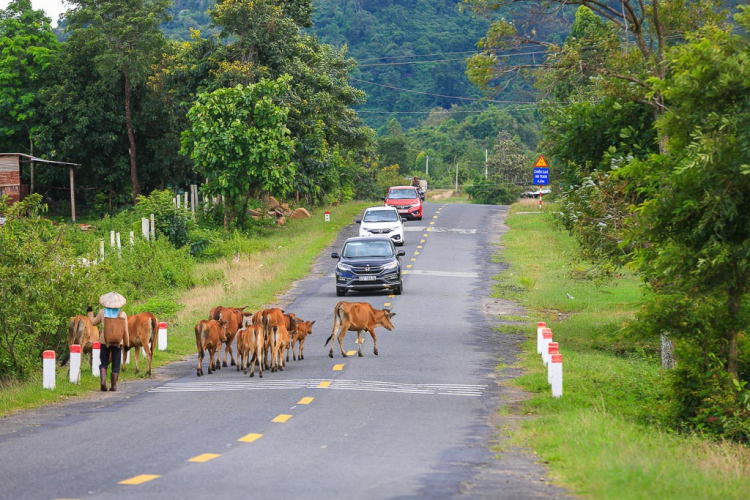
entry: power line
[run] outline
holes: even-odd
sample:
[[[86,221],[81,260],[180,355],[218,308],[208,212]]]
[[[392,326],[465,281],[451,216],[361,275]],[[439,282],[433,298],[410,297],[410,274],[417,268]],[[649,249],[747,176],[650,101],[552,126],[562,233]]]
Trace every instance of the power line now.
[[[451,58],[447,59],[438,59],[414,61],[392,62],[388,62],[364,64],[357,64],[357,68],[384,66],[406,65],[415,64],[428,64],[442,62],[448,62],[465,61],[467,58]],[[501,58],[510,57],[533,56],[539,54],[546,54],[546,51],[533,51],[531,52],[497,54],[494,55]],[[424,57],[422,56],[399,56],[399,58],[416,57]],[[386,58],[371,58],[373,60],[388,59]],[[478,53],[476,51],[472,51],[473,55]]]
[[[500,103],[507,104],[536,104],[536,101],[523,101],[501,100],[466,97],[452,96],[412,90],[368,81],[355,78],[352,77],[351,80],[363,83],[382,87],[404,92],[408,92],[436,97],[440,97],[463,100],[478,102]]]

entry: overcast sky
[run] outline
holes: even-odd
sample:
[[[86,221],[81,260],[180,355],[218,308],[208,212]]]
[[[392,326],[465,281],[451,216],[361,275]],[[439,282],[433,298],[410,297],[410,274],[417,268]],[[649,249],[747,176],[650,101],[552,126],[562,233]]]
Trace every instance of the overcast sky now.
[[[54,28],[57,24],[57,20],[60,14],[67,10],[67,7],[62,0],[31,0],[33,8],[37,10],[41,9],[45,11],[48,17],[52,18],[52,25]],[[4,9],[8,6],[9,0],[0,0],[0,8]]]

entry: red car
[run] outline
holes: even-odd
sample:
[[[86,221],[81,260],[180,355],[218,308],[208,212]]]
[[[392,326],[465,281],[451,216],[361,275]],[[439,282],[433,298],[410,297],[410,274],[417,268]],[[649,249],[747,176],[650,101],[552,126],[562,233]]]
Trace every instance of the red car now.
[[[383,198],[386,206],[391,206],[397,209],[398,213],[403,217],[418,220],[422,220],[422,201],[416,187],[410,186],[394,186],[389,189],[387,197]]]

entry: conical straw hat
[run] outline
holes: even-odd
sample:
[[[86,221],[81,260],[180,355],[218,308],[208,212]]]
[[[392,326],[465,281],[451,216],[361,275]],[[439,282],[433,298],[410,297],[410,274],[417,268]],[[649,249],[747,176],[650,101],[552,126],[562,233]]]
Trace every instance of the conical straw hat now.
[[[118,293],[113,291],[101,296],[100,299],[100,303],[103,307],[107,308],[111,308],[118,309],[123,307],[126,303],[126,299],[122,295]]]

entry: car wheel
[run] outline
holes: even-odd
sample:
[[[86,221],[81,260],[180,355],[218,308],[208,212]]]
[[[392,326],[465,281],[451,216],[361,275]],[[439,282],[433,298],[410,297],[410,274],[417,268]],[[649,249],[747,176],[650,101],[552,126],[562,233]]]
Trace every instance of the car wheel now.
[[[403,290],[403,281],[400,286],[397,287],[394,291],[394,295],[401,295]]]
[[[340,297],[345,296],[346,292],[346,290],[343,290],[339,288],[336,288],[336,296]]]

